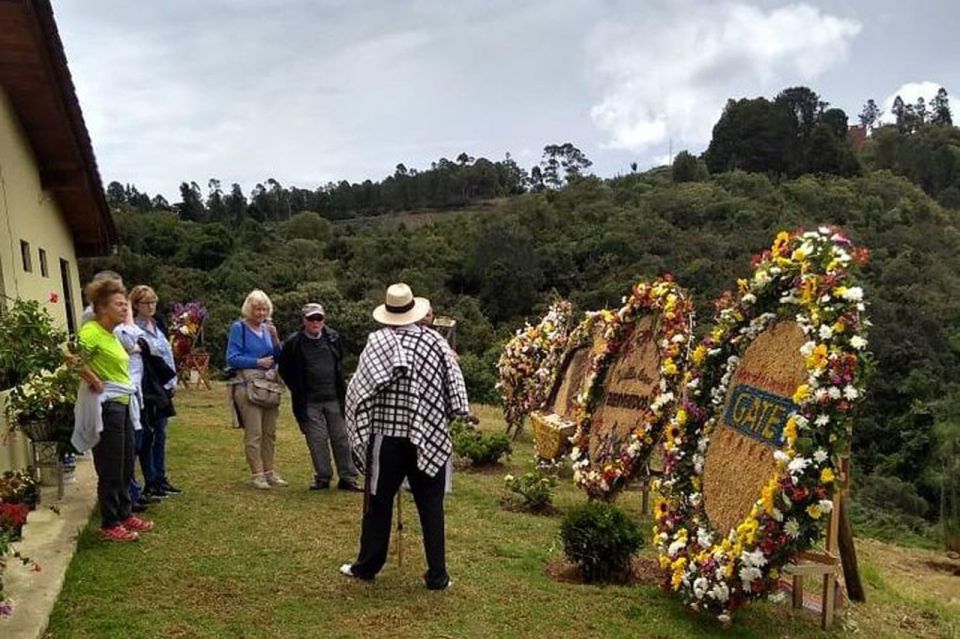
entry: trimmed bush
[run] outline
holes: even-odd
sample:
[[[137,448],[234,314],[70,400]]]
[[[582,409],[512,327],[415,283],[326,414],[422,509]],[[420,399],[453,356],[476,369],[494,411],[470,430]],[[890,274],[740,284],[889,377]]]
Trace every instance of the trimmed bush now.
[[[476,429],[460,420],[456,420],[451,424],[450,431],[454,453],[463,458],[470,460],[472,466],[490,466],[498,463],[503,455],[508,455],[513,451],[510,442],[505,433],[496,433],[486,436],[481,433]]]
[[[643,536],[636,524],[630,520],[624,511],[606,502],[592,501],[569,511],[560,529],[566,557],[575,564],[584,580],[588,582],[608,582],[624,576],[629,572],[632,555],[642,546]]]

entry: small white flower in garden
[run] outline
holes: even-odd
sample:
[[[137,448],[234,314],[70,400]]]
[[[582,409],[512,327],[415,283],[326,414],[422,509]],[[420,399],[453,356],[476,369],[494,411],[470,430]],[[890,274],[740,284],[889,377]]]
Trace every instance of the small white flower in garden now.
[[[775,603],[779,603],[783,602],[786,598],[786,593],[782,591],[778,591],[768,596],[768,600]]]
[[[775,508],[774,508],[771,515],[775,521],[780,522],[782,522],[783,518],[783,514],[779,509]]]
[[[822,448],[818,448],[814,453],[813,457],[815,461],[819,464],[821,464],[828,459],[828,453]]]
[[[819,501],[819,507],[823,513],[830,513],[833,509],[833,501],[828,499],[823,499]]]
[[[756,303],[757,299],[755,295],[750,292],[742,297],[742,303],[750,305]]]
[[[720,602],[726,602],[729,598],[729,588],[724,581],[721,581],[713,586],[709,594],[715,599]],[[720,620],[723,621],[723,617],[726,617],[729,622],[729,615],[720,615]]]
[[[815,423],[818,426],[823,426],[827,425],[830,421],[829,415],[825,414],[821,414],[816,418]]]
[[[675,559],[679,552],[686,547],[686,541],[687,540],[683,539],[672,542],[668,548],[668,556]]]
[[[801,346],[800,350],[800,354],[805,357],[808,357],[812,354],[816,347],[816,343],[811,340],[806,342]]]
[[[762,551],[758,549],[750,552],[743,552],[741,555],[741,559],[746,565],[750,566],[761,567],[767,564],[767,560]]]
[[[707,579],[703,577],[698,577],[693,583],[693,587],[694,593],[697,598],[702,598],[706,592],[708,587],[708,583]]]
[[[854,335],[850,340],[850,344],[854,349],[859,350],[863,350],[867,344],[867,340],[862,337],[858,335]]]
[[[798,536],[800,531],[800,527],[798,521],[793,518],[789,518],[784,527],[784,531],[789,537],[794,538]]]
[[[847,385],[842,392],[846,400],[853,401],[859,397],[859,392],[856,388],[851,385]]]
[[[696,508],[700,504],[702,497],[701,493],[695,492],[690,494],[688,500],[690,505]]]
[[[818,333],[821,339],[830,339],[833,335],[833,330],[829,325],[825,324],[820,327],[819,333]]]
[[[743,589],[747,592],[751,592],[751,583],[761,577],[762,573],[759,568],[746,566],[741,569],[739,575],[743,585]]]
[[[778,449],[774,451],[774,459],[779,462],[784,463],[789,462],[790,458],[788,454],[782,450]]]
[[[837,386],[832,386],[828,389],[827,393],[830,398],[835,400],[840,398],[842,395],[841,391]]]
[[[849,301],[860,302],[863,298],[863,291],[861,287],[849,287],[845,292],[843,297]]]

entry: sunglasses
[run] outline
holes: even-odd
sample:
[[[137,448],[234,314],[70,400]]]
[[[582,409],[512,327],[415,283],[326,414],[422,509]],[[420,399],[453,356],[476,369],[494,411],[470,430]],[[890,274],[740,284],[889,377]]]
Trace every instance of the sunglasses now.
[[[308,321],[315,322],[319,322],[324,321],[324,316],[314,315],[304,318]]]

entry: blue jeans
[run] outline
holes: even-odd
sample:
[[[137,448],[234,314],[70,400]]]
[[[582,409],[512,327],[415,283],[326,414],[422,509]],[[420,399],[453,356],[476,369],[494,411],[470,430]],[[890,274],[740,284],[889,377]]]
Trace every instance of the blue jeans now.
[[[152,457],[152,463],[153,481],[161,482],[167,479],[165,462],[166,432],[169,417],[158,417],[155,420],[153,426],[151,453]]]
[[[135,474],[131,470],[128,488],[129,499],[134,503],[140,500],[141,494],[141,487],[136,480]],[[133,448],[132,455],[138,455],[142,448],[142,435],[144,431],[142,430],[132,430],[133,438]]]

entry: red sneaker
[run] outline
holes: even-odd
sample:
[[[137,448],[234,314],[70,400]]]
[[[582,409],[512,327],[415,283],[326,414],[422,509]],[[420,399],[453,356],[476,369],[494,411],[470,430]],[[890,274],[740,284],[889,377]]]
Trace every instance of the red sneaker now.
[[[154,529],[154,523],[152,520],[142,519],[134,515],[132,515],[121,523],[122,526],[129,531],[140,532],[148,532]]]
[[[136,541],[139,537],[137,533],[127,529],[122,525],[118,525],[108,528],[100,528],[100,538],[105,541],[128,542]]]

